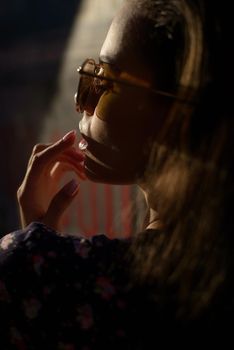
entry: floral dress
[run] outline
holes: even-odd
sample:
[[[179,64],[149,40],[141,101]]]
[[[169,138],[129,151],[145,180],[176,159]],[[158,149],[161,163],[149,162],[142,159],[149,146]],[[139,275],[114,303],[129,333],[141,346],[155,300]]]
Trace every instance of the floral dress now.
[[[0,240],[0,350],[106,350],[148,350],[161,348],[160,344],[164,344],[163,348],[180,347],[188,348],[187,337],[199,346],[205,337],[216,344],[216,336],[222,336],[221,327],[225,326],[225,336],[227,340],[228,330],[233,324],[227,312],[233,317],[233,307],[225,296],[213,305],[207,317],[203,315],[198,321],[177,321],[177,298],[173,287],[168,290],[156,281],[156,286],[151,284],[151,280],[142,284],[132,281],[130,251],[137,239],[140,248],[146,242],[146,250],[159,239],[162,232],[155,230],[148,230],[133,238],[123,239],[109,239],[103,235],[95,236],[90,239],[72,236],[64,236],[40,223],[32,223],[25,229],[10,233]],[[218,321],[217,326],[212,320],[213,315],[219,316],[213,319]],[[223,313],[218,313],[220,303]],[[160,292],[162,297],[158,303]]]
[[[129,296],[126,286],[126,267],[124,257],[130,243],[130,239],[118,240],[119,239],[110,240],[105,235],[96,236],[88,240],[81,237],[64,236],[40,223],[32,223],[25,229],[10,233],[1,239],[0,244],[0,303],[1,325],[0,350],[18,349],[22,350],[41,349],[75,350],[132,348],[129,344],[129,319],[130,311],[128,302]]]

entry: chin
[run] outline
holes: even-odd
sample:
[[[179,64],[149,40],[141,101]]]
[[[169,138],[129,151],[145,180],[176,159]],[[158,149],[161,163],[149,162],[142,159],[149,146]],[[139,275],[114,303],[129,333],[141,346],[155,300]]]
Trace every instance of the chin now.
[[[110,169],[103,166],[97,163],[88,157],[87,158],[86,156],[84,165],[85,173],[85,174],[89,180],[93,182],[109,184],[116,185],[128,185],[136,183],[136,178],[135,173],[123,172],[120,173],[114,169]],[[122,168],[123,170],[123,165]]]

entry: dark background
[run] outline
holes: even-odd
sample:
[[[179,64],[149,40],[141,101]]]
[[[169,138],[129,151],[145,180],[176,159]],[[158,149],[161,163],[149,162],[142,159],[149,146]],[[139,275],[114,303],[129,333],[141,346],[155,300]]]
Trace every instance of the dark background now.
[[[0,161],[0,237],[14,230],[20,228],[16,196],[17,190],[22,181],[33,146],[40,142],[52,142],[63,136],[68,131],[78,127],[80,117],[75,111],[73,98],[77,83],[78,76],[76,72],[77,65],[89,56],[98,59],[98,54],[114,14],[122,0],[17,0],[8,1],[3,0],[0,7],[0,38],[1,42],[0,57]],[[80,234],[88,237],[98,233],[105,234],[109,237],[126,237],[141,230],[142,224],[142,218],[145,214],[145,204],[144,199],[136,186],[114,186],[102,184],[95,184],[85,180],[81,185],[79,194],[64,216],[63,223],[63,231],[67,233]]]
[[[0,38],[1,42],[0,59],[0,105],[1,109],[0,126],[0,159],[1,163],[0,202],[0,236],[18,227],[18,216],[16,202],[16,191],[23,177],[26,165],[33,146],[38,138],[44,119],[45,113],[56,91],[57,77],[61,62],[62,55],[67,42],[74,19],[79,9],[80,0],[2,0],[0,8]]]

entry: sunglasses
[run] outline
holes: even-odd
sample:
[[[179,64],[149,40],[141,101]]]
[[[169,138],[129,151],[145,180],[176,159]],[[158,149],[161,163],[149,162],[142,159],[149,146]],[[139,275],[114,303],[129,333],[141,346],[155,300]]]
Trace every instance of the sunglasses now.
[[[104,76],[104,70],[103,63],[97,64],[94,59],[86,59],[83,64],[79,66],[77,70],[80,75],[80,77],[75,98],[76,108],[77,112],[82,113],[86,110],[89,110],[90,106],[96,106],[102,94],[107,90],[113,89],[113,84],[115,83],[120,84],[124,86],[138,88],[142,89],[146,89],[150,91],[155,94],[175,99],[181,102],[188,104],[195,104],[189,100],[184,99],[177,96],[168,92],[152,89],[149,84],[140,80],[133,78],[134,82],[129,80],[113,78]]]

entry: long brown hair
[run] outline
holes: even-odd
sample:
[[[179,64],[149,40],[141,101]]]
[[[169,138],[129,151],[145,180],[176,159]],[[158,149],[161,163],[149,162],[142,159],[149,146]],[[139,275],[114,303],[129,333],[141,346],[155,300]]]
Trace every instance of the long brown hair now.
[[[230,48],[231,42],[229,15],[224,4],[218,8],[212,1],[188,0],[140,0],[136,5],[142,9],[141,16],[145,16],[154,22],[154,33],[147,33],[158,55],[161,48],[173,46],[173,58],[162,60],[163,64],[161,71],[167,71],[166,66],[168,62],[173,64],[172,80],[169,84],[176,94],[192,103],[182,103],[175,100],[171,107],[157,141],[153,143],[145,176],[155,190],[150,194],[166,227],[165,232],[151,239],[140,236],[136,239],[130,255],[136,284],[148,283],[153,286],[153,281],[157,281],[157,289],[152,292],[157,300],[165,301],[165,290],[171,289],[175,292],[178,305],[177,316],[194,318],[212,306],[230,282],[233,265],[233,221],[230,216],[234,198],[233,177],[233,110],[231,106],[231,90],[222,74],[226,74],[233,82],[233,69],[229,55],[233,55]],[[155,71],[161,67],[155,65]],[[170,43],[164,45],[163,40]],[[163,84],[163,74],[160,75]]]

